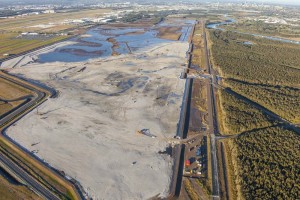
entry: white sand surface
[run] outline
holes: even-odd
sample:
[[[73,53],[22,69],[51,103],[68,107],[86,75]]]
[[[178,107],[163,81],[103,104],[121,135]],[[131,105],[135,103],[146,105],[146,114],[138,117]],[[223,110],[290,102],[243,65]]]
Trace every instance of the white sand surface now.
[[[184,80],[178,79],[182,70],[181,65],[185,63],[188,43],[176,42],[164,43],[130,55],[125,55],[103,59],[97,59],[79,63],[32,63],[25,66],[12,69],[12,73],[42,82],[58,90],[59,98],[50,99],[18,122],[8,130],[7,134],[30,151],[37,150],[37,155],[56,168],[63,171],[68,175],[78,180],[93,199],[148,199],[158,194],[165,197],[168,192],[171,178],[173,161],[168,155],[157,154],[159,150],[164,150],[167,145],[168,138],[172,138],[176,133],[184,87]],[[152,138],[135,132],[144,128],[148,129],[158,138]]]

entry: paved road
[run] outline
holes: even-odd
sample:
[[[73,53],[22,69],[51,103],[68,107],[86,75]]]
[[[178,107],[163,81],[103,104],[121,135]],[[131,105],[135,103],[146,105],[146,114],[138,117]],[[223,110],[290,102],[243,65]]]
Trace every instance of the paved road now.
[[[24,170],[15,163],[8,158],[2,154],[0,154],[0,162],[4,164],[6,166],[15,174],[21,179],[30,187],[36,192],[46,199],[53,200],[59,200],[59,198],[53,193],[42,185],[36,180],[32,177]],[[11,112],[0,119],[0,126],[2,126],[6,123],[12,120],[17,116],[21,114],[25,111],[32,106],[33,106],[43,99],[46,95],[45,93],[38,91],[35,89],[27,85],[24,85],[21,83],[12,78],[10,78],[1,74],[0,73],[0,77],[4,79],[26,88],[36,93],[26,101],[26,102],[16,109]],[[3,129],[1,129],[1,134],[3,134]]]
[[[209,51],[207,42],[207,38],[205,30],[205,22],[203,22],[203,36],[204,42],[205,62],[208,72],[210,75],[209,80],[207,85],[208,89],[208,103],[209,125],[209,129],[211,137],[211,152],[212,174],[212,199],[216,199],[214,200],[220,199],[220,187],[219,183],[218,164],[217,155],[216,144],[216,140],[215,136],[219,134],[219,129],[217,113],[216,104],[215,92],[214,89],[213,84],[217,82],[214,70],[213,70],[209,60]]]
[[[35,96],[32,95],[27,95],[25,96],[13,99],[6,99],[0,98],[0,101],[2,101],[6,103],[11,102],[19,101],[31,99],[31,98]]]
[[[21,106],[16,109],[14,109],[2,118],[0,120],[0,126],[4,125],[5,123],[10,121],[11,120],[16,116],[22,113],[26,110],[32,106],[36,104],[46,96],[46,94],[26,85],[24,85],[17,81],[4,75],[0,74],[0,78],[2,78],[13,83],[18,85],[22,87],[30,90],[34,92],[36,94],[31,97],[28,98]]]
[[[10,168],[19,178],[25,181],[28,186],[34,189],[34,191],[38,193],[38,194],[46,199],[53,200],[59,200],[59,198],[46,188],[29,175],[21,168],[16,164],[6,157],[4,155],[0,154],[0,162],[4,164]]]

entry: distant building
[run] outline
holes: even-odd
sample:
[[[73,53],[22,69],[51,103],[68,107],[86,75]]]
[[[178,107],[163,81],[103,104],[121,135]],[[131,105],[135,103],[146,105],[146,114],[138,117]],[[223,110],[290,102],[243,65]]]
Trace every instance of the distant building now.
[[[52,10],[46,10],[42,12],[45,14],[55,13],[55,10],[51,9]]]
[[[101,22],[106,23],[112,21],[112,19],[105,19],[101,20]]]
[[[39,35],[39,33],[33,32],[24,32],[20,34],[23,36],[29,35],[34,36]]]

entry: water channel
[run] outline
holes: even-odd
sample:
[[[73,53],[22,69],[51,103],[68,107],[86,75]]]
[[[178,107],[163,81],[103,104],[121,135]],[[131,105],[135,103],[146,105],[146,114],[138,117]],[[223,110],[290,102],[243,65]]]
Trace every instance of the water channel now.
[[[296,44],[300,44],[300,41],[291,40],[277,37],[271,36],[260,35],[260,34],[247,33],[235,31],[234,32],[247,35],[251,35],[257,37],[259,37],[271,40],[283,42],[288,43]],[[209,23],[206,27],[211,29],[215,29],[224,30],[226,29],[220,28],[220,26],[225,25],[231,24],[236,22],[236,20],[234,19],[229,19],[223,22]]]

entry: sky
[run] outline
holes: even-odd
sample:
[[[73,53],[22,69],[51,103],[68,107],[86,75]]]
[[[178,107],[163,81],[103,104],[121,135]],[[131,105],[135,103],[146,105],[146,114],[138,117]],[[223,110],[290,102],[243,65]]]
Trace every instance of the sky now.
[[[284,4],[291,4],[300,5],[300,0],[233,0],[231,1],[241,2],[246,2],[253,1],[251,2],[269,3]],[[219,2],[228,1],[229,1],[231,0],[219,0]]]
[[[88,2],[90,1],[82,0],[0,0],[0,3],[11,3],[15,4],[19,2],[26,3],[38,2],[39,3],[48,2],[46,3],[53,2],[58,3],[65,2],[63,3],[67,2],[70,3],[70,2],[74,3],[78,3],[83,1]],[[285,4],[289,4],[300,5],[300,0],[252,0],[250,1],[256,2],[263,2],[272,3]],[[248,1],[250,0],[192,0],[195,2],[199,1],[200,2],[216,1],[223,2],[231,1],[234,2],[243,2]],[[173,2],[178,1],[186,1],[184,0],[168,0]],[[105,0],[104,1],[106,2],[110,2],[111,1]],[[100,2],[104,2],[103,1],[103,0],[98,0]],[[126,2],[131,0],[123,0]],[[97,0],[93,0],[94,2],[97,1]],[[122,0],[117,0],[121,2]],[[136,0],[134,1],[138,1],[140,0]],[[147,0],[150,1],[152,0]]]
[[[291,4],[300,5],[300,0],[255,0],[258,2],[267,2],[274,3],[287,4]]]

